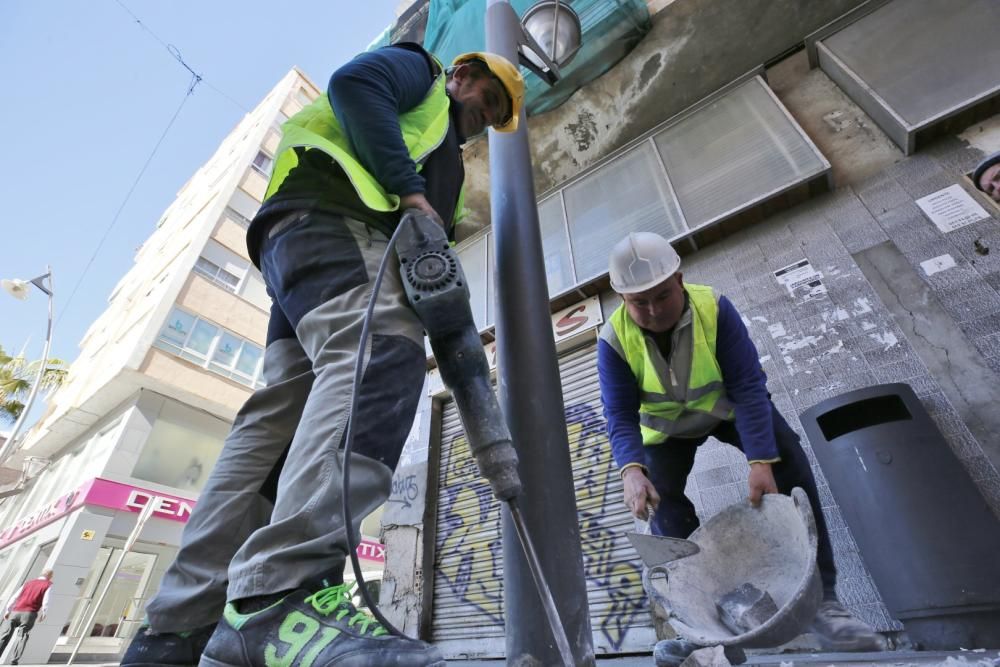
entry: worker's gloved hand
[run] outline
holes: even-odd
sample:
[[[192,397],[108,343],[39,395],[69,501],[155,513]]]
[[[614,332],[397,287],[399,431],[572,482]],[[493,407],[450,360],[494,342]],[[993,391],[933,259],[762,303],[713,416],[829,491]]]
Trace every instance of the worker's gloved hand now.
[[[748,480],[749,492],[749,500],[752,506],[758,507],[764,494],[778,493],[777,486],[773,474],[770,463],[757,462],[750,464],[750,472]]]
[[[422,193],[415,193],[400,197],[400,210],[403,211],[407,209],[417,209],[431,217],[431,218],[444,229],[445,225],[439,215]]]
[[[636,518],[644,521],[648,520],[647,506],[651,506],[656,510],[660,501],[660,497],[654,486],[639,467],[633,467],[627,469],[623,474],[624,496],[625,505]]]

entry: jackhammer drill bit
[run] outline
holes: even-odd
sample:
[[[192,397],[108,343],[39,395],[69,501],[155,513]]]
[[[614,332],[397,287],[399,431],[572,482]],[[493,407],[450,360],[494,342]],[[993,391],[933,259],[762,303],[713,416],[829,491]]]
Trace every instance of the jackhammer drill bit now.
[[[507,504],[563,663],[567,667],[574,666],[572,652],[539,561],[517,503],[522,487],[517,467],[518,461],[509,431],[491,384],[489,367],[471,310],[467,283],[457,256],[451,248],[443,229],[430,216],[410,209],[402,217],[396,247],[402,281],[410,302],[424,326],[443,381],[453,394],[472,454],[482,477],[488,481],[495,497]]]

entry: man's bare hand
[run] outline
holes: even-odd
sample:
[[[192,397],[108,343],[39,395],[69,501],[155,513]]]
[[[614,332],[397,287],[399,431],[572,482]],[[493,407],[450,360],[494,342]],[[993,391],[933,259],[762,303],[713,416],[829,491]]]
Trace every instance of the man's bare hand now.
[[[660,497],[653,485],[640,468],[633,467],[626,470],[623,477],[624,491],[624,502],[631,513],[637,518],[644,521],[648,519],[647,506],[658,507],[660,501]]]
[[[778,493],[778,491],[771,467],[771,463],[764,463],[758,462],[750,464],[750,472],[748,480],[749,492],[749,500],[752,506],[758,507],[764,494]]]
[[[417,209],[428,215],[444,229],[445,225],[437,212],[430,204],[426,198],[422,193],[414,193],[400,198],[400,209],[404,211],[407,209]]]

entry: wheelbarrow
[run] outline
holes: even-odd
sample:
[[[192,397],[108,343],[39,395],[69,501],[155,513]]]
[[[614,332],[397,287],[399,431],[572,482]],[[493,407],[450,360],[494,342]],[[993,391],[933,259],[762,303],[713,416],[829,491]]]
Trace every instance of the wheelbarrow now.
[[[803,489],[795,488],[790,495],[766,494],[757,509],[744,502],[732,505],[712,517],[687,538],[699,546],[697,553],[672,562],[645,569],[643,575],[644,588],[651,600],[662,608],[679,638],[698,648],[713,646],[740,648],[772,648],[787,642],[806,631],[816,613],[822,598],[822,589],[816,563],[817,533],[811,506]],[[756,626],[742,632],[735,631],[725,624],[720,614],[719,602],[747,584],[767,593],[777,610]]]

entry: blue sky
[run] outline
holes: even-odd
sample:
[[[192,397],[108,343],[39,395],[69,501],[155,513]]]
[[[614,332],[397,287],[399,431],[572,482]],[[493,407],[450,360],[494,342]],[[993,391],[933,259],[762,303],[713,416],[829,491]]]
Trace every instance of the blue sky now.
[[[298,66],[322,87],[334,69],[360,51],[394,20],[398,0],[294,0],[290,2],[247,0],[0,0],[0,80],[4,86],[0,111],[3,159],[0,163],[0,278],[33,278],[51,263],[55,281],[57,319],[52,354],[68,361],[76,358],[79,342],[90,323],[102,312],[113,286],[130,267],[135,253],[184,182],[205,162],[245,111],[207,85],[212,85],[249,110],[294,66]],[[34,287],[29,301],[19,302],[0,291],[0,345],[15,352],[28,340],[27,355],[38,358],[44,341],[46,300]],[[182,110],[70,303],[66,302],[118,208],[187,90],[191,76],[156,40],[136,24],[122,4],[165,42],[176,46],[187,63],[205,78]]]

